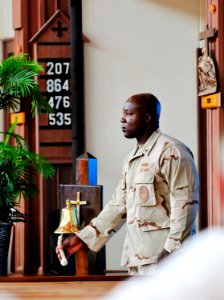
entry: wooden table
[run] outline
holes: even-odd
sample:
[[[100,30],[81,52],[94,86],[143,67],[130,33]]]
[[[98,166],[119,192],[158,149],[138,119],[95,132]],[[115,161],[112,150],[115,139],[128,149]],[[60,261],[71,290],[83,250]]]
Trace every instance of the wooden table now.
[[[84,277],[68,276],[63,277],[55,276],[45,276],[27,277],[23,276],[19,277],[12,277],[8,276],[6,277],[0,277],[0,299],[5,300],[23,299],[27,299],[31,300],[33,299],[44,300],[48,299],[60,300],[68,300],[73,299],[90,300],[99,299],[107,293],[121,281],[126,279],[126,276],[88,276]]]

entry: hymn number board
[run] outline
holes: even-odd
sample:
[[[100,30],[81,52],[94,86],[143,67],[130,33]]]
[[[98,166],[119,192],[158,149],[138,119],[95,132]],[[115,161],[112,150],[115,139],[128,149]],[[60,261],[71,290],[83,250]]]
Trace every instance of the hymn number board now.
[[[52,108],[52,112],[50,113],[43,112],[36,120],[36,129],[38,133],[38,139],[37,143],[40,153],[48,159],[54,164],[68,164],[72,163],[72,109],[71,76],[71,60],[70,37],[70,19],[61,10],[57,10],[37,32],[29,41],[32,45],[33,53],[34,58],[43,66],[43,71],[38,77],[38,82],[43,96]]]
[[[53,109],[53,112],[48,115],[48,125],[49,129],[53,129],[57,128],[60,129],[67,128],[71,128],[72,124],[71,113],[71,100],[70,81],[71,77],[70,72],[70,58],[43,58],[38,60],[45,68],[45,75],[42,75],[39,77],[45,81],[45,90],[41,92],[46,98],[48,102]]]

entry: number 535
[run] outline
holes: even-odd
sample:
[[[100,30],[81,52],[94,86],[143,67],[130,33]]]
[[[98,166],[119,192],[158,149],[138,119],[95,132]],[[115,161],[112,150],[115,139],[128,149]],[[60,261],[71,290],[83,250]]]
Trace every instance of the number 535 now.
[[[66,126],[71,125],[71,113],[66,113],[59,112],[55,113],[50,113],[49,116],[49,125],[53,126],[55,125],[59,126],[68,125]]]

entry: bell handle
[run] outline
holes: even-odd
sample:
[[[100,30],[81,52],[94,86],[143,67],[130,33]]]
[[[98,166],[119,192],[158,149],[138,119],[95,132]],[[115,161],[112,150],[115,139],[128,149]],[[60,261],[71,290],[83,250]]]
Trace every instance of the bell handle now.
[[[62,258],[60,261],[60,263],[63,267],[64,266],[68,265],[68,261],[63,250],[64,249],[59,249],[59,252]],[[61,245],[62,243],[62,239],[63,235],[62,234],[58,236],[58,240],[57,245]]]

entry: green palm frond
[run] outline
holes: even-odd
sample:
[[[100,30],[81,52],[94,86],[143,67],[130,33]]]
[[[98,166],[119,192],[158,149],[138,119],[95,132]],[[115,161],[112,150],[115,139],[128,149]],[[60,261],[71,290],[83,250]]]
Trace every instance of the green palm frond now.
[[[7,74],[9,75],[18,69],[22,69],[26,68],[36,73],[39,73],[43,71],[43,67],[35,61],[30,59],[28,54],[19,54],[17,55],[11,56],[1,62],[0,67],[0,76],[4,75],[2,74]]]
[[[37,110],[38,115],[40,115],[42,109],[45,109],[47,113],[49,113],[53,112],[53,110],[49,103],[48,103],[42,95],[39,89],[36,89],[32,91],[32,95],[31,108],[31,110],[33,116],[36,108]]]
[[[6,107],[10,108],[9,109],[9,111],[16,111],[16,108],[17,110],[19,103],[20,105],[20,99],[14,95],[3,93],[2,94],[0,90],[0,109],[2,109]]]
[[[2,87],[5,92],[6,93],[19,97],[21,93],[22,98],[23,97],[31,95],[33,90],[38,89],[38,87],[37,83],[34,79],[33,76],[37,76],[37,73],[35,73],[26,69],[20,69],[22,70],[17,69],[14,73],[12,73],[10,77],[5,79],[5,81],[2,80],[2,84],[1,82]]]
[[[17,209],[20,203],[21,197],[25,199],[38,193],[36,179],[37,181],[37,174],[41,174],[45,179],[54,176],[55,172],[55,168],[51,165],[49,161],[40,154],[31,152],[26,140],[21,136],[14,132],[17,123],[16,119],[7,132],[0,132],[3,136],[3,140],[0,144],[0,222],[8,222],[25,221],[26,216]],[[39,115],[43,109],[48,113],[52,111],[51,107],[41,94],[40,88],[36,79],[39,74],[43,69],[41,65],[37,62],[32,60],[25,54],[15,56],[11,56],[0,63],[0,109],[7,107],[12,111],[16,111],[18,105],[25,101],[31,101],[31,112],[34,117],[36,109]]]
[[[46,110],[48,113],[53,111],[51,107],[42,95],[38,84],[36,79],[39,73],[43,71],[43,67],[37,62],[33,60],[29,59],[29,56],[25,54],[15,56],[11,56],[1,62],[0,67],[0,109],[7,107],[10,107],[14,112],[16,108],[18,103],[21,103],[21,101],[25,101],[24,98],[30,97],[31,99],[32,114],[34,114],[36,108],[39,115],[42,109]]]
[[[49,161],[40,154],[31,152],[24,138],[19,135],[14,133],[15,122],[14,122],[7,133],[4,141],[0,142],[0,221],[5,221],[9,221],[10,217],[5,212],[19,204],[22,195],[25,199],[30,196],[34,196],[38,192],[36,183],[37,173],[41,174],[45,179],[54,176],[55,172],[55,168],[51,165]],[[26,217],[17,210],[15,210],[12,221],[21,221],[22,216]],[[14,138],[14,144],[9,144],[10,138]],[[4,217],[7,216],[7,220]]]

